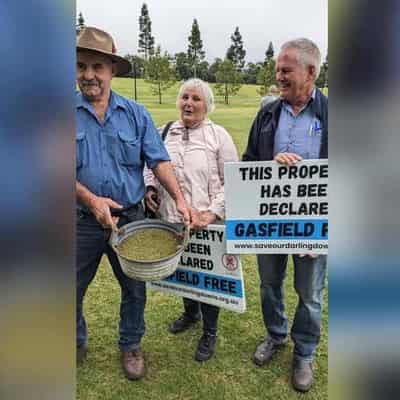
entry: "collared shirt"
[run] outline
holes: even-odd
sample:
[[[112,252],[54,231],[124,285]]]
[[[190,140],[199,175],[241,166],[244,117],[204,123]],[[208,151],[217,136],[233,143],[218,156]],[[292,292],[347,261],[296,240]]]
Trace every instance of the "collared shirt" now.
[[[159,161],[169,160],[169,156],[149,114],[144,107],[112,92],[103,122],[99,121],[91,104],[78,92],[77,97],[76,166],[76,179],[96,195],[110,198],[125,207],[138,203],[144,196],[144,185],[143,174],[144,160],[149,168],[154,168]]]
[[[275,134],[274,149],[274,156],[279,153],[284,152],[296,153],[304,159],[318,159],[320,150],[322,131],[321,122],[312,110],[311,104],[314,100],[316,91],[314,87],[310,100],[296,116],[289,102],[283,101],[282,108],[277,129]]]

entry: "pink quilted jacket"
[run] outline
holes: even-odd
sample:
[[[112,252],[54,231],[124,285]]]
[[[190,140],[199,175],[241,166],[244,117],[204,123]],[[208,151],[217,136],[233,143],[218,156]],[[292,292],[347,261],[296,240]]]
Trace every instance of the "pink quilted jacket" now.
[[[224,219],[224,162],[238,162],[237,151],[231,137],[224,128],[206,119],[192,129],[185,128],[180,120],[172,124],[165,139],[165,144],[170,156],[178,182],[188,205],[199,211],[210,211],[216,214],[220,219]],[[175,207],[175,203],[163,187],[158,182],[151,170],[145,168],[144,177],[146,186],[150,185],[156,187],[161,201],[159,212],[162,218],[170,222],[181,222],[181,218]],[[158,131],[162,132],[163,126]]]

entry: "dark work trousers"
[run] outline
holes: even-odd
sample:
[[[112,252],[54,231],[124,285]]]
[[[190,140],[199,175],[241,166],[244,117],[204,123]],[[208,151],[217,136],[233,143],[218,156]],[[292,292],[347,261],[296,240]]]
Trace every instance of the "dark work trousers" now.
[[[219,307],[190,299],[186,298],[183,298],[184,307],[185,311],[184,312],[187,317],[191,319],[198,319],[201,315],[203,319],[203,331],[213,334],[217,334],[217,327],[219,311]]]
[[[146,292],[145,283],[127,277],[123,272],[116,255],[109,244],[110,230],[105,229],[96,221],[95,217],[78,211],[77,220],[77,258],[76,262],[77,274],[76,322],[77,328],[77,347],[85,345],[87,341],[87,333],[86,324],[83,313],[83,299],[89,285],[95,276],[103,254],[107,255],[114,274],[121,288],[120,318],[119,327],[119,347],[121,351],[130,351],[139,348],[141,339],[145,331],[144,312],[146,300]],[[143,219],[144,215],[143,207],[140,203],[138,206],[126,212],[119,220],[118,227],[133,221]],[[99,303],[98,308],[103,306]]]

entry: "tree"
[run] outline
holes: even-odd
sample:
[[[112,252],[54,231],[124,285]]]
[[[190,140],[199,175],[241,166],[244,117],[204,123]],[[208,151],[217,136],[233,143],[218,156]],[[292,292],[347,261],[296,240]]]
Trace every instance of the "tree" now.
[[[135,66],[136,72],[136,78],[144,78],[145,64],[145,60],[141,57],[137,55],[134,55],[128,54],[123,57],[126,59],[130,62],[132,66]],[[132,77],[134,76],[134,71],[132,67],[132,71],[128,75]]]
[[[324,82],[324,87],[328,87],[328,53],[326,56],[326,59],[324,63],[323,64],[324,73],[325,77]]]
[[[184,52],[180,52],[175,54],[174,60],[176,73],[177,74],[177,78],[181,80],[186,80],[190,78],[191,74],[191,70],[189,60],[187,54]]]
[[[79,34],[81,30],[85,27],[85,22],[84,18],[82,14],[82,12],[80,12],[77,21],[76,30],[76,34]]]
[[[209,63],[205,60],[199,63],[196,69],[197,73],[197,77],[205,81],[209,81]]]
[[[269,42],[269,44],[267,50],[265,54],[266,55],[265,62],[267,62],[273,59],[274,55],[274,51],[272,42]]]
[[[227,51],[226,58],[232,61],[236,67],[237,71],[242,71],[245,64],[245,60],[246,50],[244,49],[242,37],[239,31],[239,27],[236,27],[233,35],[231,35],[232,44]]]
[[[139,18],[139,31],[140,29],[138,44],[138,52],[142,54],[146,62],[154,52],[154,38],[151,34],[151,22],[146,2],[145,4],[144,2],[141,9],[141,14]]]
[[[269,89],[269,88],[272,84],[276,84],[276,78],[275,67],[276,63],[274,59],[271,59],[269,62],[265,63],[259,71],[257,75],[257,84],[261,85],[261,87],[257,89],[257,92],[262,96],[266,95],[268,93]]]
[[[246,67],[243,71],[243,82],[247,84],[256,84],[257,82],[257,78],[259,71],[263,68],[263,64],[264,63],[260,62],[255,63],[249,62],[246,66]]]
[[[260,70],[257,75],[257,84],[262,86],[256,91],[262,96],[267,95],[269,88],[272,84],[276,84],[276,74],[275,69],[276,63],[274,59],[273,60],[274,52],[272,42],[269,43],[267,50],[265,54],[265,58],[263,66]]]
[[[234,63],[230,59],[226,59],[218,65],[218,69],[216,75],[216,82],[215,88],[218,94],[224,96],[224,100],[225,104],[229,104],[229,96],[236,95],[239,90],[241,86],[241,74],[237,71]]]
[[[208,75],[208,82],[216,83],[216,74],[218,70],[220,65],[223,61],[221,58],[215,58],[214,62],[209,66]]]
[[[325,61],[321,66],[319,76],[316,81],[316,86],[320,88],[328,87],[328,53],[325,60]]]
[[[191,30],[191,34],[188,38],[189,43],[188,48],[187,54],[188,56],[189,64],[192,68],[194,77],[198,76],[197,75],[197,68],[199,63],[205,59],[205,53],[203,49],[203,45],[197,20],[194,18]]]
[[[149,57],[149,59],[146,63],[146,75],[145,82],[149,83],[152,94],[158,95],[159,99],[159,104],[162,104],[162,94],[176,82],[176,79],[174,71],[170,63],[170,58],[167,52],[161,55],[161,50],[160,46],[157,46],[155,53]]]

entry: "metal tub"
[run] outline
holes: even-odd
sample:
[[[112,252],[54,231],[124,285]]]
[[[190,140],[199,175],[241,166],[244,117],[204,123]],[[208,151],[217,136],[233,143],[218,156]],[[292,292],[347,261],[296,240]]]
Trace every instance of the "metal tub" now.
[[[130,259],[120,255],[118,247],[122,242],[125,239],[137,231],[142,229],[155,228],[166,230],[178,235],[182,234],[181,230],[175,225],[164,221],[152,219],[146,219],[126,224],[117,231],[112,233],[109,242],[111,246],[117,255],[123,271],[130,278],[142,281],[160,280],[174,273],[177,267],[181,255],[189,240],[189,229],[185,229],[184,236],[182,240],[182,244],[175,253],[165,258],[151,261],[138,261]]]

